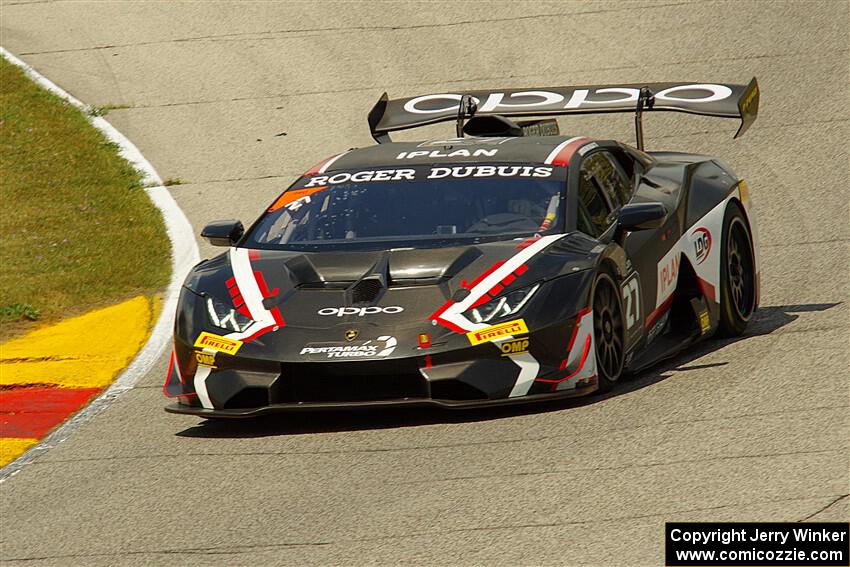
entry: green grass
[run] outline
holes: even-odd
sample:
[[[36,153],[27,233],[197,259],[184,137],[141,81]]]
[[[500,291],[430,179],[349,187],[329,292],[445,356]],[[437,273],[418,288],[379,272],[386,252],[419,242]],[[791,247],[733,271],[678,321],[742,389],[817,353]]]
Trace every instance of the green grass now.
[[[32,83],[19,69],[0,57],[0,262],[0,341],[29,329],[34,318],[47,323],[138,295],[155,293],[167,284],[170,270],[170,251],[161,215],[144,192],[139,175],[117,152],[118,148],[90,125],[83,113]]]

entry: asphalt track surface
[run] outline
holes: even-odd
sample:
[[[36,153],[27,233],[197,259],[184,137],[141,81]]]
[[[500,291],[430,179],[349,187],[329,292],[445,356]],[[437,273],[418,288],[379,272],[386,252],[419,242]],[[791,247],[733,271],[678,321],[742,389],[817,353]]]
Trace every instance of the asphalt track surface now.
[[[185,179],[171,191],[197,230],[211,219],[237,217],[249,222],[296,176],[329,154],[370,143],[365,114],[384,89],[397,96],[475,87],[509,87],[675,80],[743,82],[756,74],[762,89],[760,118],[742,140],[731,140],[737,123],[681,115],[646,117],[647,148],[704,152],[721,156],[748,180],[759,215],[763,269],[763,305],[744,339],[714,342],[635,377],[608,397],[521,409],[459,413],[393,412],[280,417],[247,423],[214,423],[162,413],[163,359],[137,386],[55,448],[0,486],[0,560],[21,565],[395,564],[450,565],[661,565],[664,521],[747,521],[848,520],[850,418],[848,342],[850,338],[848,124],[850,100],[848,2],[654,2],[439,4],[109,3],[2,2],[2,44],[79,99],[95,105],[133,105],[110,113],[109,120],[138,146],[163,176]],[[632,140],[630,116],[561,119],[562,132]],[[449,124],[426,133],[452,132]]]

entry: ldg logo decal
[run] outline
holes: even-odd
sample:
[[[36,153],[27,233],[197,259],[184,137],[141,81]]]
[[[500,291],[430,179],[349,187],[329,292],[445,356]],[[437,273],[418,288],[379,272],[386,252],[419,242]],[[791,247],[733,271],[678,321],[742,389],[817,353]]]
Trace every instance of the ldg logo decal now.
[[[706,228],[700,227],[695,230],[693,234],[694,238],[694,246],[697,264],[703,263],[707,258],[710,252],[712,239],[710,233]]]
[[[356,315],[360,317],[365,315],[382,313],[387,314],[396,314],[404,311],[403,307],[397,306],[380,307],[376,306],[372,306],[370,307],[357,308],[353,307],[327,308],[320,309],[316,314],[323,316],[333,316],[342,317],[346,315]]]

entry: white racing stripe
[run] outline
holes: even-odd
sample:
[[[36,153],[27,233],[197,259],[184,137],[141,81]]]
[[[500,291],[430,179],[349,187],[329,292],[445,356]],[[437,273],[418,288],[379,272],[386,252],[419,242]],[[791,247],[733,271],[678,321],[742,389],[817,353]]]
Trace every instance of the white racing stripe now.
[[[540,366],[539,362],[528,352],[527,352],[508,357],[521,369],[516,382],[508,397],[516,397],[526,395],[537,377]]]
[[[467,331],[474,331],[490,326],[484,323],[472,323],[461,314],[466,311],[482,296],[531,258],[556,241],[566,236],[564,233],[542,237],[510,258],[506,262],[471,289],[469,295],[463,300],[448,307],[438,318],[446,320]]]
[[[351,151],[352,150],[348,150],[337,155],[329,159],[322,166],[317,172],[319,174],[325,173],[328,168],[339,159]]]
[[[185,215],[163,184],[159,175],[134,144],[102,117],[90,116],[90,107],[63,90],[5,49],[0,46],[0,54],[17,67],[41,87],[82,111],[90,123],[110,141],[118,145],[120,155],[130,163],[140,174],[148,196],[162,214],[171,246],[171,279],[164,295],[161,312],[146,343],[127,367],[108,388],[70,419],[14,461],[0,469],[0,483],[13,476],[44,453],[63,441],[76,429],[90,420],[107,407],[124,392],[131,389],[161,358],[171,342],[174,316],[181,286],[189,269],[199,261],[199,252],[192,227]]]
[[[263,304],[263,296],[253,272],[248,249],[232,247],[229,251],[229,257],[234,277],[240,293],[255,323],[244,331],[230,333],[222,336],[234,340],[243,340],[254,335],[259,331],[278,325],[270,311]],[[210,368],[199,366],[193,381],[199,400],[204,408],[213,409],[214,407],[208,393],[206,382],[210,375]],[[213,354],[217,352],[208,348],[203,350]]]
[[[571,143],[583,138],[579,136],[571,138],[557,145],[550,153],[544,161],[545,164],[551,164],[558,155],[565,147]]]

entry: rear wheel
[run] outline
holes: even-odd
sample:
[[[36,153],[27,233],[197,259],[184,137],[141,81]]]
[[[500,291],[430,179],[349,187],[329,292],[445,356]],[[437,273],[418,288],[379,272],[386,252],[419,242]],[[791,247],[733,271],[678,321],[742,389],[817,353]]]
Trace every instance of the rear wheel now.
[[[751,235],[743,214],[739,206],[733,202],[728,206],[724,220],[722,240],[720,314],[718,336],[723,337],[739,336],[743,333],[755,309],[755,268]]]
[[[592,305],[594,321],[594,337],[596,364],[599,390],[603,392],[610,390],[622,374],[624,358],[624,332],[621,301],[617,286],[608,274],[603,273],[598,276],[594,286],[593,301]]]

